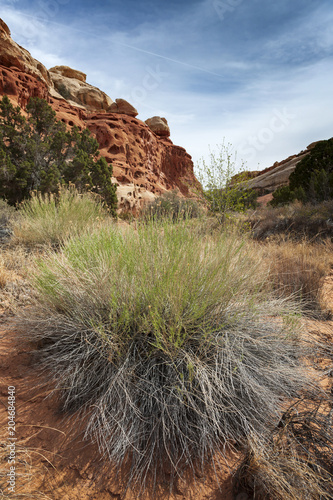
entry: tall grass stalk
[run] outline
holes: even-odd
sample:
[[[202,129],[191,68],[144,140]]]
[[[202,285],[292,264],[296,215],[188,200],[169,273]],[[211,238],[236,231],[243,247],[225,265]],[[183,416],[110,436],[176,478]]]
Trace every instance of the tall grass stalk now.
[[[50,252],[48,258],[37,262],[34,282],[38,296],[37,303],[20,318],[21,331],[40,344],[40,362],[62,393],[63,411],[83,410],[88,416],[86,435],[97,441],[101,451],[123,470],[128,470],[127,483],[143,488],[152,480],[155,484],[164,479],[171,481],[185,472],[213,464],[216,456],[232,443],[245,446],[247,434],[264,435],[279,421],[284,399],[296,397],[312,387],[302,363],[303,352],[293,305],[282,299],[267,297],[259,252],[250,252],[245,237],[221,232],[203,237],[201,229],[184,221],[177,224],[148,223],[123,233],[115,227],[104,228],[69,240],[57,254]]]
[[[57,245],[69,237],[80,234],[88,228],[97,224],[107,217],[107,212],[100,200],[94,193],[80,193],[73,185],[68,188],[60,187],[58,194],[48,194],[34,193],[30,199],[22,203],[20,207],[20,211],[21,217],[14,222],[14,236],[16,241],[27,245],[46,244]]]

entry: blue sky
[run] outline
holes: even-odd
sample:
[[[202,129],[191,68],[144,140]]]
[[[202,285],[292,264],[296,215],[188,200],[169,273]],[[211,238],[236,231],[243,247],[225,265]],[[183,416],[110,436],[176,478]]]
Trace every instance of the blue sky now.
[[[333,4],[331,0],[277,0],[273,2],[265,0],[219,0],[169,1],[99,0],[1,0],[0,15],[9,26],[14,40],[26,48],[47,67],[64,64],[87,73],[87,81],[105,91],[112,99],[125,98],[136,107],[142,120],[155,115],[165,116],[169,123],[173,142],[186,148],[197,164],[202,156],[207,159],[209,151],[224,141],[231,144],[238,157],[238,166],[244,160],[248,169],[264,168],[304,148],[312,141],[333,137],[333,94],[332,90],[333,62]]]

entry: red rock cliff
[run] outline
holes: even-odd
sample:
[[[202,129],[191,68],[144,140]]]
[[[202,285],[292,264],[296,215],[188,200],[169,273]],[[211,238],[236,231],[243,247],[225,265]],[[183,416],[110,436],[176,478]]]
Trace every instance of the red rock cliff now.
[[[191,188],[198,187],[198,182],[194,175],[191,157],[184,148],[174,145],[169,137],[166,119],[159,119],[165,126],[160,130],[154,126],[157,116],[153,119],[152,126],[136,118],[137,111],[126,101],[118,98],[115,103],[104,92],[86,83],[86,74],[64,66],[58,66],[48,71],[43,65],[32,57],[29,52],[11,40],[9,27],[0,19],[0,96],[7,94],[12,101],[24,109],[30,97],[40,97],[46,99],[55,111],[58,118],[69,126],[77,125],[80,129],[88,128],[98,140],[101,154],[113,165],[114,177],[119,185],[118,192],[119,201],[121,209],[137,209],[146,200],[152,200],[157,195],[167,190],[178,189],[183,196],[188,196],[191,192]]]

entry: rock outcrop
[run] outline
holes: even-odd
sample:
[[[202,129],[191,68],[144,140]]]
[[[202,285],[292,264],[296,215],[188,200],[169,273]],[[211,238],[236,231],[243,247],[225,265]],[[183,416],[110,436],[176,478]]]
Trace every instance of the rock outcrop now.
[[[125,114],[129,116],[135,117],[138,115],[138,111],[129,103],[126,100],[118,98],[111,105],[108,110],[108,112],[113,113]]]
[[[146,189],[138,186],[133,183],[127,184],[119,184],[115,178],[114,181],[117,185],[118,209],[124,212],[130,212],[135,213],[139,210],[146,204],[154,201],[156,197],[155,195]]]
[[[260,193],[271,193],[280,187],[288,185],[290,175],[295,169],[297,165],[310,151],[318,142],[315,142],[306,147],[306,149],[295,155],[291,156],[280,162],[275,162],[273,166],[269,167],[262,171],[256,173],[256,176],[251,180],[247,184],[249,188],[257,190]]]
[[[32,76],[47,85],[50,85],[49,74],[45,66],[31,56],[31,54],[25,49],[12,40],[9,29],[5,22],[0,19],[0,64],[7,68],[15,68],[23,72]]]
[[[109,96],[96,87],[86,83],[86,75],[80,71],[74,70],[66,66],[57,66],[50,69],[49,74],[54,87],[54,91],[51,87],[50,94],[54,97],[64,99],[74,106],[79,106],[87,111],[93,112],[107,110],[111,105],[113,101]]]
[[[67,66],[56,66],[52,68],[51,67],[49,71],[68,78],[73,78],[80,81],[85,83],[86,81],[86,77],[87,75],[81,71],[75,70]]]
[[[87,115],[86,125],[98,140],[101,153],[113,166],[114,175],[120,184],[133,184],[156,195],[166,190],[172,190],[178,188],[183,195],[188,195],[190,186],[199,186],[193,174],[193,164],[191,158],[187,153],[184,148],[174,145],[170,139],[156,136],[145,123],[138,119],[124,114],[108,113],[102,114]]]
[[[7,94],[15,105],[19,105],[24,109],[30,97],[40,97],[46,99],[56,113],[58,119],[63,121],[68,127],[76,126],[81,130],[88,128],[98,140],[101,153],[113,167],[115,181],[119,185],[118,196],[121,209],[135,211],[144,203],[152,200],[159,194],[167,190],[178,189],[183,196],[190,196],[192,188],[198,189],[200,185],[194,175],[191,157],[184,148],[174,145],[169,138],[170,131],[165,119],[159,119],[155,128],[136,118],[137,110],[123,99],[116,99],[115,103],[102,91],[86,82],[86,74],[65,66],[57,66],[48,71],[25,50],[12,40],[7,25],[1,21],[0,26],[0,96]]]
[[[157,135],[163,137],[169,137],[170,135],[170,131],[167,120],[165,118],[157,116],[154,116],[154,117],[147,119],[145,122],[152,131]]]

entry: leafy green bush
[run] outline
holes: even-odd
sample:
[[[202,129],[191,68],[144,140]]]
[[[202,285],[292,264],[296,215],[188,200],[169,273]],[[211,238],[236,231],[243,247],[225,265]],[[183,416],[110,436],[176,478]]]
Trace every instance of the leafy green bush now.
[[[40,244],[46,244],[57,245],[69,237],[81,234],[93,226],[97,225],[107,218],[108,212],[96,195],[88,192],[81,194],[73,185],[68,188],[60,187],[58,192],[49,194],[33,193],[31,198],[25,201],[21,204],[19,212],[20,216],[13,224],[14,236],[18,242],[31,245]]]
[[[223,217],[229,211],[243,211],[250,207],[255,208],[257,196],[256,191],[246,188],[250,179],[249,173],[242,171],[236,174],[236,154],[231,153],[231,145],[222,143],[217,152],[210,151],[210,165],[203,158],[197,167],[196,176],[204,188],[203,192],[198,194],[208,205],[210,211]]]
[[[196,200],[183,198],[178,195],[176,190],[171,192],[166,192],[144,207],[141,213],[142,218],[150,220],[151,219],[158,220],[167,219],[172,220],[175,222],[182,219],[197,218],[203,215],[203,209]]]
[[[71,239],[60,252],[38,262],[33,280],[38,293],[35,308],[26,309],[19,321],[24,335],[41,346],[39,361],[54,381],[56,391],[62,393],[62,406],[64,411],[83,410],[89,418],[86,434],[98,442],[101,452],[128,473],[128,483],[143,489],[151,479],[154,483],[164,480],[169,484],[186,471],[204,470],[231,443],[244,444],[250,431],[257,436],[266,435],[279,420],[286,398],[293,398],[311,387],[307,374],[308,370],[302,366],[303,346],[294,317],[294,308],[286,300],[270,299],[265,289],[259,252],[251,253],[244,237],[219,231],[212,236],[199,237],[199,228],[184,221],[177,224],[144,224],[122,231],[114,226]]]
[[[296,166],[289,179],[289,186],[280,188],[273,193],[273,199],[271,203],[274,206],[289,203],[296,199],[305,202],[318,203],[333,198],[333,138],[327,140],[321,141],[315,145],[308,155],[305,156]]]
[[[56,114],[44,99],[31,98],[26,109],[28,115],[27,119],[22,115],[19,107],[14,108],[7,96],[4,96],[0,103],[0,196],[5,197],[10,204],[14,204],[28,198],[33,190],[43,193],[51,193],[57,191],[59,183],[72,183],[82,190],[91,190],[101,195],[109,206],[112,214],[116,215],[117,200],[116,195],[116,185],[111,184],[112,166],[107,164],[105,158],[98,158],[98,144],[87,129],[81,132],[75,127],[68,131],[64,123],[56,120]]]

